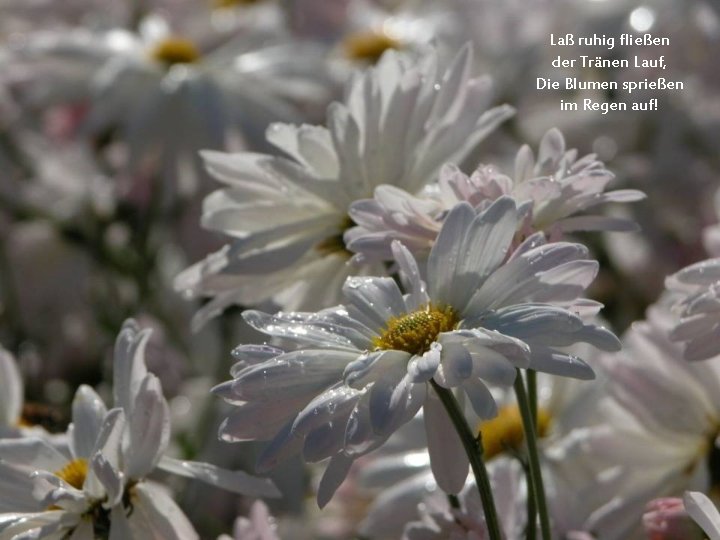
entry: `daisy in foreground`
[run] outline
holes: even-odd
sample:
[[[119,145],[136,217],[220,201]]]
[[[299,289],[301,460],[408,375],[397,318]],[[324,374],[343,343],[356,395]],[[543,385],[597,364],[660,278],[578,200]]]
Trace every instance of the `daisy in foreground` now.
[[[378,184],[391,184],[415,194],[435,178],[443,163],[464,159],[495,127],[514,112],[507,105],[486,110],[492,98],[490,79],[472,76],[473,54],[466,46],[445,69],[436,50],[417,61],[391,50],[385,53],[377,66],[361,73],[351,80],[344,103],[333,103],[328,110],[328,127],[303,125],[272,124],[267,133],[268,141],[288,155],[284,157],[248,153],[234,154],[207,152],[203,154],[209,172],[227,186],[210,195],[204,202],[203,227],[230,235],[232,242],[179,275],[175,287],[195,297],[213,297],[196,316],[196,326],[233,304],[254,305],[271,298],[285,309],[317,309],[340,302],[338,292],[347,276],[383,271],[381,266],[352,268],[347,263],[350,257],[343,241],[343,232],[353,224],[347,214],[351,202],[370,197]]]
[[[169,408],[157,378],[146,371],[144,350],[150,335],[148,330],[140,332],[133,321],[128,321],[119,335],[115,348],[113,393],[115,408],[108,411],[101,398],[89,386],[80,386],[73,403],[73,421],[68,430],[68,449],[54,446],[44,438],[32,437],[0,440],[0,538],[71,538],[79,540],[102,538],[142,539],[153,538],[188,540],[199,538],[192,525],[164,487],[146,478],[158,469],[207,482],[228,490],[253,496],[278,496],[278,492],[270,480],[253,477],[239,471],[227,471],[205,463],[177,460],[165,456],[171,433]]]
[[[429,256],[426,285],[410,252],[397,242],[392,246],[406,296],[392,278],[350,277],[342,288],[348,303],[315,313],[279,313],[274,316],[256,311],[243,313],[248,324],[271,336],[295,342],[301,347],[288,352],[266,346],[241,346],[236,353],[240,361],[231,371],[234,379],[215,387],[215,392],[237,406],[221,427],[221,436],[227,440],[272,439],[259,462],[263,469],[300,450],[308,462],[331,458],[319,487],[318,502],[323,507],[343,480],[354,459],[382,445],[389,436],[423,409],[431,468],[440,489],[456,495],[465,484],[470,462],[456,422],[467,424],[452,392],[464,392],[479,418],[492,418],[498,409],[486,384],[513,385],[517,368],[528,368],[576,378],[593,378],[593,370],[581,360],[558,349],[582,341],[606,350],[616,350],[620,343],[608,330],[585,322],[575,313],[583,303],[577,299],[594,277],[598,264],[588,259],[585,247],[568,243],[544,244],[537,234],[508,254],[519,218],[515,200],[503,197],[479,214],[466,202],[455,207],[449,214]],[[457,413],[452,419],[447,411],[451,405]]]

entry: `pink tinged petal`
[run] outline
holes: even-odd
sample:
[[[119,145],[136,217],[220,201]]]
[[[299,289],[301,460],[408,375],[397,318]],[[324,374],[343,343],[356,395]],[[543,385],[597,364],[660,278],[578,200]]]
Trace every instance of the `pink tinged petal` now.
[[[463,382],[462,387],[469,399],[474,411],[480,419],[489,419],[497,416],[497,405],[492,394],[485,384],[478,379],[473,378]]]
[[[143,381],[136,396],[136,406],[128,421],[128,435],[123,445],[124,471],[128,479],[138,480],[144,477],[154,469],[168,445],[170,434],[170,420],[168,404],[163,395],[159,380],[153,374],[148,374]]]
[[[10,464],[30,467],[34,469],[45,470],[59,470],[67,463],[68,458],[43,439],[32,437],[21,439],[8,439],[0,440],[0,459]]]
[[[675,341],[683,341],[692,339],[705,334],[713,333],[720,324],[720,320],[716,317],[705,314],[700,314],[684,318],[670,331],[669,336],[670,340]]]
[[[133,409],[136,397],[143,380],[147,372],[144,356],[146,347],[152,331],[148,329],[140,331],[136,322],[131,319],[125,322],[115,344],[113,368],[113,393],[115,407],[121,407],[128,416]]]
[[[541,171],[549,167],[553,167],[565,152],[565,142],[562,133],[556,128],[552,128],[545,133],[541,140],[538,152],[537,166]]]
[[[177,475],[198,480],[206,483],[232,492],[254,497],[279,497],[281,494],[270,479],[257,477],[241,471],[233,471],[217,467],[208,463],[179,460],[167,457],[163,457],[158,464],[158,468]]]
[[[702,529],[709,536],[710,540],[720,540],[720,514],[710,499],[704,493],[687,491],[683,498],[684,505],[687,512]]]
[[[318,488],[317,499],[318,505],[321,509],[325,507],[345,479],[353,462],[353,459],[342,454],[339,454],[332,457],[322,477]]]
[[[398,241],[393,241],[391,245],[393,256],[399,268],[399,274],[405,290],[409,292],[409,296],[405,301],[409,310],[414,310],[429,302],[426,285],[422,279],[415,259],[408,249],[404,245]]]
[[[285,399],[292,399],[304,396],[312,397],[341,379],[346,365],[357,358],[357,352],[328,349],[307,349],[287,353],[261,364],[252,366],[240,372],[235,380],[215,387],[222,396],[229,392],[235,399],[268,401],[276,399],[279,394]]]
[[[720,340],[718,340],[716,335],[712,335],[702,336],[693,340],[686,344],[683,354],[683,356],[686,360],[691,362],[708,359],[720,354]]]
[[[90,457],[107,410],[103,401],[92,388],[86,385],[81,385],[75,395],[72,405],[72,415],[73,419],[72,430],[72,436],[69,441],[74,456],[86,458]]]
[[[440,400],[432,390],[428,394],[424,407],[424,419],[428,443],[428,452],[430,456],[432,471],[439,487],[448,494],[458,494],[462,489],[468,474],[469,462],[461,441],[451,422],[449,417]]]
[[[132,532],[131,538],[174,540],[193,540],[199,538],[192,525],[182,511],[165,491],[159,486],[146,482],[141,482],[134,487],[135,497],[133,511],[128,517],[129,528]]]
[[[0,426],[15,426],[19,420],[23,404],[24,396],[24,386],[18,368],[14,359],[11,354],[0,346],[0,397]]]

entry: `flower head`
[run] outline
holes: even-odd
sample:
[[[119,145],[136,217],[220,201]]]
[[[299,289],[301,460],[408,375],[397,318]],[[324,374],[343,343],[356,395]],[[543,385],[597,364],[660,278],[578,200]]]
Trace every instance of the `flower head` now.
[[[467,202],[477,208],[483,208],[501,196],[510,196],[526,204],[520,232],[523,237],[538,231],[543,231],[555,240],[564,233],[579,230],[631,231],[637,228],[632,220],[598,215],[575,215],[606,202],[632,202],[644,198],[644,193],[634,190],[620,190],[605,192],[606,185],[615,177],[592,153],[578,159],[576,150],[566,150],[564,138],[556,128],[547,132],[540,143],[540,149],[536,159],[529,146],[525,145],[517,153],[513,177],[502,174],[495,166],[481,165],[468,177],[456,165],[446,164],[440,171],[439,179],[419,196],[394,186],[377,186],[373,199],[358,201],[351,206],[350,215],[356,225],[345,233],[345,240],[350,250],[357,253],[359,258],[373,260],[390,258],[389,244],[395,239],[400,240],[418,256],[425,257],[436,238],[447,212],[459,202]]]
[[[348,304],[312,313],[293,312],[270,315],[256,311],[244,312],[246,322],[268,335],[295,342],[300,348],[287,352],[264,346],[239,347],[240,362],[232,369],[234,379],[218,386],[214,391],[237,406],[221,428],[221,436],[230,440],[273,438],[260,461],[264,468],[301,449],[309,462],[332,457],[320,487],[319,500],[324,505],[343,479],[354,458],[376,448],[423,407],[432,470],[442,490],[456,494],[462,487],[468,472],[468,459],[431,383],[464,392],[480,419],[495,416],[497,407],[486,383],[511,385],[518,366],[579,378],[593,378],[592,368],[559,348],[585,341],[603,349],[616,350],[618,340],[607,330],[587,323],[563,306],[572,307],[595,273],[596,264],[585,259],[586,249],[570,243],[542,244],[538,237],[509,253],[519,217],[515,201],[503,197],[478,214],[468,204],[457,205],[448,216],[428,259],[427,286],[411,253],[398,242],[392,246],[406,292],[405,296],[391,278],[349,277],[343,288]],[[280,391],[286,399],[274,399]]]
[[[197,317],[199,323],[232,304],[253,305],[271,297],[285,309],[318,309],[338,302],[341,285],[350,274],[360,275],[381,271],[381,267],[363,266],[353,269],[346,264],[350,256],[341,237],[351,223],[347,210],[354,200],[370,197],[375,187],[383,183],[398,186],[414,194],[432,180],[445,161],[462,159],[491,131],[513,112],[508,106],[486,110],[491,97],[489,79],[472,77],[472,51],[465,47],[445,70],[436,51],[415,63],[408,57],[389,50],[376,67],[355,76],[349,85],[344,102],[330,105],[328,127],[275,124],[267,132],[268,141],[287,154],[285,158],[258,154],[226,154],[206,152],[204,157],[210,173],[228,186],[205,199],[203,226],[233,236],[233,242],[181,274],[176,287],[193,295],[214,297]]]

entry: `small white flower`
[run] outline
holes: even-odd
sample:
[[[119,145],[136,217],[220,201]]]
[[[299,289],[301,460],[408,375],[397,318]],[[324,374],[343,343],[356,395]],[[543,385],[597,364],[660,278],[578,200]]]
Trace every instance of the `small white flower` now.
[[[279,540],[276,530],[274,519],[271,515],[267,507],[262,501],[259,500],[254,502],[250,509],[249,517],[238,517],[235,522],[232,537],[227,535],[221,535],[217,540]]]
[[[349,249],[370,260],[386,260],[390,258],[390,243],[395,239],[400,240],[414,253],[425,256],[435,240],[447,211],[460,202],[464,201],[481,208],[500,197],[508,195],[521,202],[530,202],[521,232],[524,236],[542,230],[554,240],[564,233],[580,230],[631,231],[637,228],[634,222],[628,219],[598,215],[575,215],[598,205],[609,202],[632,202],[644,198],[644,194],[636,190],[620,190],[605,192],[606,185],[615,177],[592,153],[578,159],[576,150],[566,150],[564,138],[557,129],[552,129],[543,136],[537,158],[526,144],[517,153],[513,177],[502,174],[493,166],[481,165],[468,177],[456,165],[447,164],[441,171],[437,183],[429,187],[423,195],[416,196],[395,186],[380,186],[376,188],[373,199],[354,202],[349,215],[357,225],[346,232],[345,241]]]
[[[264,468],[300,450],[309,462],[332,457],[319,488],[318,499],[322,507],[345,477],[354,458],[376,448],[423,407],[431,466],[440,488],[451,494],[461,490],[468,472],[467,456],[444,408],[429,383],[464,391],[480,419],[496,415],[496,404],[485,382],[506,386],[513,384],[516,366],[572,377],[593,378],[593,370],[580,359],[558,349],[582,341],[606,350],[616,350],[620,343],[606,329],[586,323],[561,305],[572,308],[597,271],[597,264],[584,258],[588,253],[581,245],[561,243],[543,245],[538,235],[526,242],[507,258],[519,217],[514,200],[502,197],[479,215],[464,202],[451,211],[429,256],[426,287],[411,254],[398,242],[392,246],[408,294],[404,295],[392,278],[349,278],[342,289],[349,304],[313,313],[279,313],[274,316],[255,311],[244,312],[246,322],[268,335],[298,342],[302,348],[286,353],[271,347],[248,346],[237,349],[240,361],[231,371],[234,379],[218,386],[214,391],[237,406],[221,427],[221,435],[228,440],[273,439],[260,461]]]
[[[73,402],[73,422],[68,429],[69,448],[63,452],[42,438],[4,439],[0,443],[0,513],[0,538],[61,538],[71,534],[75,538],[92,540],[97,530],[118,534],[111,527],[110,510],[121,502],[123,491],[122,477],[119,473],[120,442],[125,422],[124,412],[116,408],[108,412],[101,400],[90,387],[80,386]]]
[[[683,343],[684,349],[683,354],[685,359],[689,361],[704,360],[720,354],[720,340],[717,335],[720,328],[720,259],[710,259],[688,266],[666,279],[666,287],[679,296],[675,308],[680,318],[670,334],[671,340]]]
[[[433,180],[445,161],[462,159],[491,131],[513,112],[507,105],[486,110],[491,98],[489,79],[472,77],[472,52],[465,47],[444,70],[435,51],[416,63],[392,50],[385,54],[377,66],[359,74],[351,81],[344,102],[331,104],[328,115],[328,127],[275,124],[267,131],[268,140],[288,156],[277,157],[261,154],[226,154],[207,152],[203,154],[210,173],[228,186],[205,199],[203,226],[233,236],[233,242],[181,274],[176,287],[192,295],[213,297],[195,319],[198,325],[232,304],[254,305],[271,297],[285,309],[318,309],[339,302],[338,292],[347,276],[381,272],[381,266],[352,268],[346,264],[349,257],[341,235],[351,224],[347,210],[353,201],[371,196],[376,185],[392,184],[414,193]]]
[[[99,396],[89,387],[81,386],[73,403],[73,422],[68,429],[69,448],[65,451],[40,438],[9,439],[0,441],[0,512],[0,539],[26,531],[36,531],[39,535],[57,533],[59,538],[72,533],[83,539],[109,533],[120,538],[157,538],[183,540],[197,538],[193,526],[163,487],[146,478],[157,469],[206,482],[224,489],[253,496],[279,496],[271,481],[251,476],[241,471],[228,471],[206,463],[178,460],[165,456],[171,432],[169,409],[158,379],[147,371],[143,354],[150,335],[149,330],[139,331],[134,321],[127,321],[120,333],[115,346],[113,393],[115,408],[109,411]]]

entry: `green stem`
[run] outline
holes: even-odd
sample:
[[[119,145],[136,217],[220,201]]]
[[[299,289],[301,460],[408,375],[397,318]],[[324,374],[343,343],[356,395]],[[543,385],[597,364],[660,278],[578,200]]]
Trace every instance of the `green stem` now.
[[[486,522],[491,540],[502,540],[501,534],[488,474],[482,459],[483,450],[480,435],[476,438],[474,434],[468,425],[464,415],[452,392],[448,389],[439,386],[432,378],[430,382],[434,390],[440,399],[454,426],[461,440],[471,466],[482,503]]]
[[[527,513],[526,536],[526,540],[536,540],[537,529],[536,525],[537,521],[537,508],[534,494],[535,490],[534,484],[527,463],[523,463],[523,468],[525,472],[527,485]]]
[[[525,436],[528,452],[528,463],[534,489],[534,493],[540,520],[541,533],[543,540],[552,540],[549,518],[542,477],[540,466],[535,425],[531,412],[530,406],[521,371],[517,369],[516,377],[514,387],[522,419]],[[534,523],[528,522],[528,527],[534,527]]]
[[[531,415],[537,434],[538,418],[538,405],[537,382],[537,371],[529,369],[526,372],[527,390]]]

